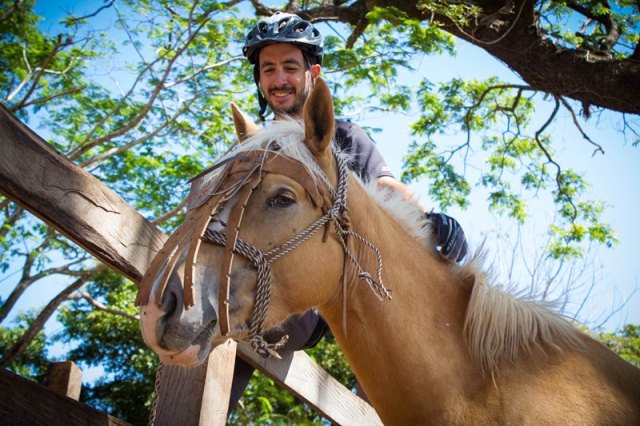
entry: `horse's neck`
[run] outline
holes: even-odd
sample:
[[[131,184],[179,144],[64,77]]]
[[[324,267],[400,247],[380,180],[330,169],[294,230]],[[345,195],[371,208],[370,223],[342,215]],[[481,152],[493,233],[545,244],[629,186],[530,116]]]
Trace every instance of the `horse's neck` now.
[[[424,404],[425,397],[435,401],[446,396],[447,390],[472,363],[462,339],[465,308],[469,293],[461,284],[454,270],[442,261],[435,252],[426,248],[368,198],[359,189],[352,190],[351,201],[359,207],[351,212],[351,220],[356,231],[381,251],[383,260],[383,282],[392,291],[392,300],[379,300],[365,282],[356,278],[349,281],[346,297],[337,294],[332,302],[320,308],[356,374],[372,401],[390,406],[411,408],[411,404]],[[359,260],[367,257],[366,270],[375,277],[375,257],[365,245],[356,243],[354,257]],[[413,401],[407,390],[421,388],[420,396]],[[424,366],[427,359],[432,363],[418,370],[415,366]],[[429,383],[429,389],[424,389],[424,383]]]
[[[383,282],[392,292],[393,300],[379,300],[365,282],[356,277],[349,279],[344,299],[339,292],[328,302],[318,307],[330,326],[365,392],[385,424],[472,423],[480,419],[485,423],[518,423],[527,418],[539,418],[541,423],[556,423],[568,413],[590,419],[584,423],[598,423],[604,418],[617,418],[610,423],[632,423],[640,417],[640,395],[637,391],[640,381],[640,372],[594,341],[587,339],[588,349],[565,344],[562,353],[543,343],[535,352],[520,354],[517,360],[501,363],[498,375],[485,374],[471,357],[463,333],[465,314],[473,285],[473,277],[462,277],[454,267],[441,261],[433,249],[426,249],[366,196],[359,186],[351,190],[351,222],[355,231],[380,250],[383,258]],[[366,271],[375,276],[376,265],[375,258],[364,244],[354,244],[354,258],[362,261]]]

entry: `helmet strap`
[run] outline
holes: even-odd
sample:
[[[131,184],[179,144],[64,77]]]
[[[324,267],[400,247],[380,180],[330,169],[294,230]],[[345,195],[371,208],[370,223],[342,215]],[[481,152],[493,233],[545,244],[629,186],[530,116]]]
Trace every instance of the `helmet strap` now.
[[[265,114],[268,104],[265,97],[263,95],[259,83],[259,64],[257,61],[253,68],[254,81],[256,85],[257,89],[257,95],[259,103],[260,108],[259,113],[260,120],[265,123]]]
[[[259,87],[258,86],[257,94],[260,107],[259,116],[261,121],[264,122],[266,121],[265,116],[265,114],[268,104]]]

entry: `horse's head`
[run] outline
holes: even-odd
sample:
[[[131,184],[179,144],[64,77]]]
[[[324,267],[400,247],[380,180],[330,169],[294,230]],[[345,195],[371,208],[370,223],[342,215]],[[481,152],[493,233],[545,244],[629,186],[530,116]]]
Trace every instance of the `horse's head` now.
[[[300,313],[329,299],[336,287],[322,285],[327,282],[339,283],[344,262],[340,239],[328,229],[338,226],[344,209],[347,175],[344,160],[337,161],[330,147],[334,132],[334,114],[328,86],[319,78],[304,107],[303,122],[277,122],[259,131],[251,120],[234,107],[234,121],[241,144],[219,163],[220,167],[202,176],[192,190],[187,217],[152,262],[143,280],[137,300],[141,307],[141,321],[144,340],[167,363],[196,364],[205,358],[212,346],[228,337],[251,342],[258,352],[272,353],[272,347],[262,339],[262,332],[279,324],[293,313]]]

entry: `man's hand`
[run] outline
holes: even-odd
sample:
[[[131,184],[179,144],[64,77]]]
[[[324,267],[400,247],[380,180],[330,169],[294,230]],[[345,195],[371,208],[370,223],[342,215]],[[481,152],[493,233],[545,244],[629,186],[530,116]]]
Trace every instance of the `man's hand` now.
[[[451,217],[442,213],[426,213],[426,217],[433,225],[437,244],[440,248],[440,253],[445,257],[453,261],[459,262],[464,258],[467,253],[468,246],[463,229],[457,221]]]

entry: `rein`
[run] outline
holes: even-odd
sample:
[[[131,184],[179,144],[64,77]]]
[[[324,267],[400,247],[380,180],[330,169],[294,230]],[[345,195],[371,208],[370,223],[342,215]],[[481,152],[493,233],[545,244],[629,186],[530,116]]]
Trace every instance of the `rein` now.
[[[357,268],[359,278],[364,280],[380,299],[391,299],[391,295],[382,282],[382,258],[378,249],[361,236],[350,229],[347,204],[348,178],[347,160],[339,156],[335,156],[338,166],[338,183],[335,191],[325,180],[324,185],[319,185],[309,172],[300,162],[283,156],[273,151],[248,151],[229,160],[211,198],[194,212],[198,226],[190,226],[181,232],[186,235],[190,231],[197,231],[189,237],[184,235],[175,239],[175,248],[169,252],[166,248],[170,241],[163,248],[165,254],[153,269],[164,270],[157,300],[161,300],[169,275],[187,240],[192,244],[186,259],[184,284],[185,310],[193,305],[193,271],[200,242],[218,245],[224,247],[218,298],[218,307],[221,335],[228,335],[230,330],[229,319],[229,292],[234,255],[238,254],[249,260],[257,272],[257,284],[254,305],[250,321],[249,342],[255,352],[266,358],[273,357],[281,358],[276,351],[286,344],[289,335],[284,336],[276,343],[268,343],[263,336],[265,321],[271,298],[272,278],[271,264],[291,252],[324,228],[323,242],[327,240],[330,223],[334,224],[339,241],[347,257]],[[239,231],[245,208],[253,192],[269,172],[289,176],[304,188],[316,206],[321,208],[324,214],[300,232],[276,247],[264,252],[239,237]],[[377,280],[364,270],[352,253],[348,236],[353,236],[376,253],[378,266]],[[237,194],[239,198],[231,209],[225,232],[214,230],[207,227],[220,206]],[[138,303],[145,304],[151,289],[146,287],[144,296],[139,295]],[[344,262],[343,283],[346,279],[348,262]],[[202,223],[206,212],[206,226]],[[225,191],[219,189],[227,185]]]

